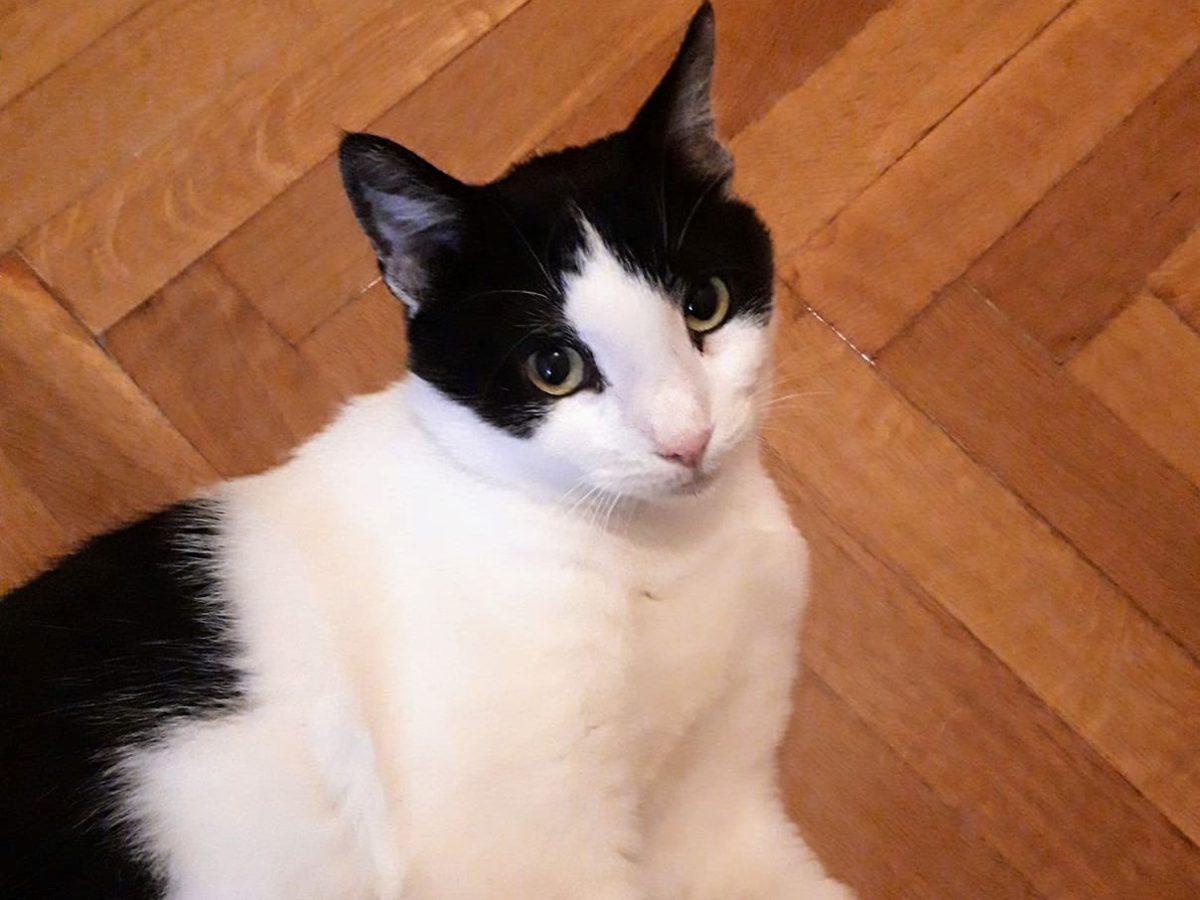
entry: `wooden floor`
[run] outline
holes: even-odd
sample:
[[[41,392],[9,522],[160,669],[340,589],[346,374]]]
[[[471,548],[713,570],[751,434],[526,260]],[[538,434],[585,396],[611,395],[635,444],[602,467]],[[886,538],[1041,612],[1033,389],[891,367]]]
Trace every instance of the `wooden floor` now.
[[[738,159],[738,189],[761,208],[778,241],[781,396],[768,432],[775,467],[815,551],[815,585],[793,731],[784,749],[787,798],[803,830],[830,867],[868,897],[1200,898],[1200,0],[718,0],[717,118]],[[371,129],[398,139],[464,179],[488,179],[525,154],[591,138],[624,122],[666,64],[695,0],[89,0],[0,0],[0,586],[15,585],[79,539],[223,476],[263,469],[320,426],[347,394],[381,386],[403,371],[402,323],[343,201],[331,156],[341,129]]]

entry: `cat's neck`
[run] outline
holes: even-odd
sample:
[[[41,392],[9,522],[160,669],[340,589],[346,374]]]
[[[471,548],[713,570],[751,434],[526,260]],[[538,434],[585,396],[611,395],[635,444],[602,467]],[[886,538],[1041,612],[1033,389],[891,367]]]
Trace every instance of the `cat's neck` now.
[[[524,440],[495,429],[421,379],[411,375],[394,387],[412,419],[444,460],[469,477],[477,479],[485,489],[511,491],[537,503],[559,507],[568,517],[576,517],[598,527],[646,527],[669,519],[702,517],[711,509],[720,509],[745,472],[758,467],[757,454],[752,442],[731,452],[725,463],[702,490],[651,500],[626,499],[609,503],[611,498],[589,495],[575,471],[548,457],[534,461]]]

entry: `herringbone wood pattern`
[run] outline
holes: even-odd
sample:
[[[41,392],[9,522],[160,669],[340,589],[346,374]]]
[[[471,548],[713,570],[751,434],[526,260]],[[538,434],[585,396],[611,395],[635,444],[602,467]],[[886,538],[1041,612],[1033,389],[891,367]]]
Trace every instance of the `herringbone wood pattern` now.
[[[814,588],[793,728],[782,751],[788,804],[813,845],[865,897],[1200,897],[1200,204],[1200,0],[718,0],[717,119],[738,160],[738,189],[759,206],[778,240],[779,402],[768,428],[772,464],[814,549]],[[92,0],[6,0],[0,17],[0,588],[23,581],[76,541],[218,478],[265,468],[321,425],[345,396],[384,385],[403,371],[403,324],[341,197],[331,156],[341,128],[379,130],[466,179],[488,179],[525,154],[588,139],[622,124],[667,64],[694,0]]]

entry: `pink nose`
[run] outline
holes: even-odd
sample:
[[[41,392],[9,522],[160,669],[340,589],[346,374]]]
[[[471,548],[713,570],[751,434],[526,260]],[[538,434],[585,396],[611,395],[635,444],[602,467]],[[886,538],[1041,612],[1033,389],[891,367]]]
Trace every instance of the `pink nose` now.
[[[712,435],[713,430],[711,426],[701,431],[687,435],[681,439],[665,444],[658,444],[657,453],[660,457],[669,461],[677,462],[691,469],[695,469],[699,464],[706,450]]]

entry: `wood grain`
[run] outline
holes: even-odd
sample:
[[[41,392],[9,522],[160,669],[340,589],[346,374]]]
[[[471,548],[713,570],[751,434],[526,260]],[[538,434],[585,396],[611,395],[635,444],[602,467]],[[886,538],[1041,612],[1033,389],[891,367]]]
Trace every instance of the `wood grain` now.
[[[972,265],[966,278],[1061,361],[1067,358],[1136,293],[1144,281],[1200,220],[1200,185],[1196,178],[1196,140],[1200,133],[1200,53],[1189,60],[1035,206],[1031,213]]]
[[[724,136],[735,136],[768,111],[774,103],[794,89],[866,25],[871,16],[885,8],[891,0],[738,0],[717,5],[717,47],[714,105],[718,126]]]
[[[1200,851],[1167,825],[1161,814],[964,628],[905,577],[870,553],[825,514],[786,464],[775,472],[790,495],[791,507],[810,544],[813,571],[812,602],[803,638],[805,662],[906,762],[959,821],[1018,870],[1041,894],[1051,897],[1195,897],[1200,890]],[[942,895],[960,897],[974,894],[968,884]]]
[[[72,0],[39,0],[39,2],[20,2],[0,10],[0,108],[63,63],[71,58],[114,25],[144,4],[147,0],[113,0],[109,2],[80,4]]]
[[[1197,0],[716,0],[718,43],[714,101],[719,132],[735,149],[738,190],[755,202],[775,235],[781,273],[812,296],[778,294],[780,397],[766,426],[774,470],[813,549],[814,573],[795,714],[782,754],[788,805],[821,858],[868,897],[1200,897],[1200,662],[1180,641],[1194,645],[1200,310]],[[30,576],[71,543],[217,476],[260,470],[287,455],[354,393],[379,389],[403,371],[405,324],[348,212],[331,155],[341,127],[384,132],[467,180],[489,179],[519,158],[622,128],[667,65],[696,1],[474,0],[257,0],[249,5],[200,0],[0,0],[0,251],[18,241],[60,294],[14,255],[0,258],[0,589]],[[802,308],[807,298],[869,350],[900,333],[875,364]],[[994,294],[999,311],[968,297],[927,303],[957,281]],[[1081,335],[1100,332],[1063,366]]]
[[[457,177],[470,181],[489,180],[531,150],[583,101],[599,93],[641,47],[651,48],[682,27],[693,6],[690,0],[670,0],[650,8],[634,0],[618,0],[595,7],[552,0],[533,0],[386,114],[360,127],[393,137]],[[293,341],[300,341],[312,328],[378,277],[377,267],[342,194],[334,159],[324,160],[216,249],[214,256],[222,270],[279,332]],[[488,109],[487,117],[445,114],[447,110],[461,110],[467,97],[472,109]],[[554,37],[569,28],[574,40],[565,43]]]
[[[290,449],[326,422],[342,395],[292,347],[277,334],[210,264],[202,262],[191,267],[153,299],[105,334],[106,344],[116,359],[223,477],[257,472],[281,461]]]
[[[39,284],[30,269],[14,254],[0,258],[0,434],[0,445],[7,463],[73,542],[177,499],[214,477],[212,470],[129,379]]]
[[[643,5],[622,0],[595,8],[582,17],[577,6],[546,0],[533,0],[368,129],[392,135],[462,179],[486,181],[526,154],[585,141],[624,126],[662,73],[676,49],[691,3],[657,4],[649,17]],[[227,276],[288,340],[301,341],[312,327],[378,276],[373,257],[356,227],[340,188],[333,158],[323,161],[216,249],[213,255]],[[764,78],[754,60],[722,48],[718,61],[715,102],[724,134],[730,134],[814,69],[881,3],[876,0],[858,0],[850,5],[826,1],[804,4],[805,23],[813,23]],[[795,15],[794,4],[770,4],[769,16],[758,1],[719,9],[719,31],[747,42],[774,40],[780,16]],[[439,113],[455,106],[464,92],[492,111],[487,123],[472,123],[473,140],[465,140],[462,121]],[[572,21],[573,43],[547,42],[543,36],[560,33]],[[511,81],[494,78],[497,68],[509,69]],[[614,32],[627,36],[619,46],[609,39]]]
[[[1200,787],[1200,772],[1192,765],[1200,745],[1200,721],[1192,714],[1200,702],[1200,673],[1194,660],[1153,625],[1135,605],[938,429],[896,394],[836,333],[813,317],[803,316],[781,333],[780,368],[786,384],[826,393],[820,403],[798,404],[780,414],[779,430],[769,433],[779,452],[799,462],[795,472],[839,522],[890,559],[1006,663],[1035,694],[1087,740],[1193,841],[1200,835],[1200,814],[1189,800]]]
[[[1190,550],[1200,545],[1200,493],[1145,442],[1057,366],[1043,349],[1028,339],[972,289],[961,283],[952,286],[881,354],[878,366],[893,384],[1044,517],[1105,572],[1157,622],[1200,659],[1200,554]]]
[[[860,30],[873,14],[886,7],[888,0],[743,0],[721,3],[715,3],[718,51],[713,83],[713,102],[718,134],[725,141],[733,138],[806,79]],[[625,127],[662,76],[678,48],[683,28],[634,61],[603,93],[578,106],[571,117],[539,144],[538,151],[581,144]]]
[[[51,560],[68,550],[72,542],[67,533],[35,494],[24,482],[16,468],[0,452],[0,594],[27,581],[48,565]]]
[[[1194,330],[1200,332],[1200,228],[1196,228],[1189,236],[1148,279],[1147,286],[1152,294],[1168,303],[1189,323]]]
[[[1124,0],[1080,0],[947,118],[932,133],[816,235],[801,252],[782,260],[782,271],[808,303],[862,351],[873,355],[939,290],[962,274],[987,248],[997,241],[1060,179],[1200,45],[1200,2],[1132,4]]]
[[[771,226],[781,265],[786,269],[806,241],[917,143],[926,133],[1061,12],[1068,0],[900,0],[870,19],[844,48],[732,142],[739,167],[735,187],[755,204]]]
[[[252,73],[121,172],[38,228],[21,246],[38,270],[94,331],[101,332],[145,299],[333,149],[340,127],[359,129],[453,58],[523,0],[455,0],[449,3],[426,1],[398,11],[390,5],[341,39],[322,28],[288,48],[273,66]],[[357,21],[351,5],[334,4],[342,12],[323,18],[321,23]],[[316,59],[311,50],[317,37],[336,40]]]
[[[1174,312],[1152,295],[1143,295],[1111,322],[1069,362],[1070,374],[1088,388],[1107,406],[1184,475],[1200,488],[1200,335],[1188,328]],[[1190,548],[1184,546],[1183,553],[1190,556]]]
[[[850,883],[862,900],[877,898],[958,898],[971,896],[986,884],[988,898],[1038,897],[1030,885],[983,842],[970,822],[946,807],[901,759],[852,714],[850,708],[810,671],[804,670],[795,688],[793,718],[782,759],[784,796],[803,833],[832,872]]]
[[[403,307],[380,281],[346,304],[336,313],[311,332],[298,348],[300,352],[324,378],[336,386],[344,397],[380,390],[402,376],[405,372],[406,342]]]
[[[276,54],[319,28],[323,12],[340,5],[334,1],[305,3],[281,0],[236,4],[213,0],[159,0],[148,5],[74,57],[0,111],[0,183],[5,184],[5,214],[0,219],[0,248],[8,247],[98,183],[122,170],[139,154],[169,134],[186,117],[207,105],[221,89],[270,62]],[[110,4],[99,2],[73,5],[99,9]],[[222,129],[214,127],[206,136],[209,140]]]

